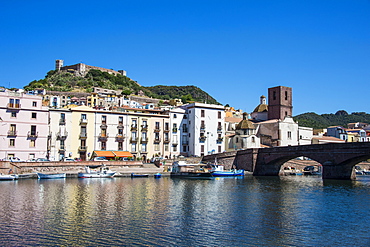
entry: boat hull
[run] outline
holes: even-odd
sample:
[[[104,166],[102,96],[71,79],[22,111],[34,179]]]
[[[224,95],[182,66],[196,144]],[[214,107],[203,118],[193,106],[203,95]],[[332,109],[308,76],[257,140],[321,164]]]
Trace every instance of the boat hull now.
[[[9,181],[10,180],[14,180],[18,179],[18,175],[0,175],[0,180],[5,180],[3,181],[8,180]]]
[[[117,173],[116,172],[113,172],[109,173],[78,173],[78,178],[110,178],[115,177],[113,176]]]
[[[137,174],[131,173],[131,178],[140,177],[149,177],[149,175],[147,174]]]
[[[185,172],[180,172],[176,173],[171,173],[170,175],[171,177],[175,177],[192,178],[203,178],[212,177],[212,174],[207,172],[207,173]]]
[[[244,176],[244,170],[236,170],[232,171],[218,171],[212,172],[212,176],[215,177],[233,176]]]
[[[54,174],[49,174],[37,173],[38,179],[59,179],[66,178],[66,173]]]

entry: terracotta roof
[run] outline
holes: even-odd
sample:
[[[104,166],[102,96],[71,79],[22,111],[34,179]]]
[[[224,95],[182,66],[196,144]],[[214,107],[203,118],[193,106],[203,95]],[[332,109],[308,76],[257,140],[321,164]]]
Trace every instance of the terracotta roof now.
[[[344,140],[334,137],[328,136],[325,136],[321,137],[314,137],[311,139],[321,140],[336,141],[340,141],[345,142]]]
[[[238,123],[243,120],[242,118],[232,117],[225,117],[225,122],[231,122]]]
[[[267,112],[268,110],[268,105],[266,104],[259,104],[254,110],[253,112]]]
[[[255,127],[251,121],[244,119],[246,120],[242,120],[236,127],[236,130],[247,129],[255,129]]]

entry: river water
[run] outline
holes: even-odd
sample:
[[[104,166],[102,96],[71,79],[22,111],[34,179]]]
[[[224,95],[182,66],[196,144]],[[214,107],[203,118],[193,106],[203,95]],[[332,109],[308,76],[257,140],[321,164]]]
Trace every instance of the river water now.
[[[188,179],[173,179],[165,176],[159,179],[148,178],[78,179],[46,180],[26,179],[15,181],[0,181],[0,246],[6,246],[239,246],[370,246],[369,224],[370,220],[370,176],[359,176],[356,181],[324,181],[319,177],[292,176],[288,177],[259,177],[247,176],[243,178]]]

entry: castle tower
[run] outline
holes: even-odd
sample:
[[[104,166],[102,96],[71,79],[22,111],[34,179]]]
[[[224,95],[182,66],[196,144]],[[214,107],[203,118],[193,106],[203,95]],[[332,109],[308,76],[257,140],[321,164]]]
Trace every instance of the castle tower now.
[[[290,87],[279,86],[277,87],[269,88],[268,91],[268,119],[279,119],[283,120],[286,116],[291,116],[292,118],[292,88]]]
[[[64,61],[62,60],[57,59],[55,62],[55,70],[59,71],[63,66]]]

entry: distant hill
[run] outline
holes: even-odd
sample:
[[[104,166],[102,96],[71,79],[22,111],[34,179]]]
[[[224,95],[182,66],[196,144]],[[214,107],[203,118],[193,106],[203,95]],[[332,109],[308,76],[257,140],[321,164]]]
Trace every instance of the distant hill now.
[[[347,127],[347,123],[355,123],[357,122],[370,123],[370,114],[363,112],[355,112],[348,114],[344,109],[333,114],[325,114],[319,115],[313,112],[301,114],[294,117],[294,120],[298,122],[300,126],[311,127],[315,129],[321,129],[326,128],[330,126],[340,126]]]
[[[136,94],[140,91],[143,91],[146,96],[166,100],[178,98],[182,99],[183,103],[194,102],[192,101],[201,102],[206,102],[212,104],[219,104],[216,100],[207,93],[196,86],[161,86],[144,87],[128,77],[118,74],[119,75],[114,75],[98,70],[92,70],[87,73],[85,77],[76,76],[73,74],[68,72],[52,70],[48,72],[44,79],[37,80],[36,79],[23,88],[28,91],[38,88],[41,88],[52,91],[73,92],[92,92],[92,87],[97,87],[115,90],[122,90],[122,94],[127,95],[132,94]]]

